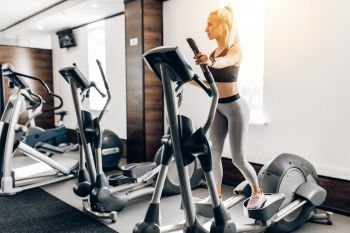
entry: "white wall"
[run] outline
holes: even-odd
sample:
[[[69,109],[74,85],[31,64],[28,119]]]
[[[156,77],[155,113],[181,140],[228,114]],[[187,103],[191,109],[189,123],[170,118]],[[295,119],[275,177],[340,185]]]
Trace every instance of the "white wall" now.
[[[283,1],[265,0],[265,52],[264,95],[264,111],[268,124],[264,126],[251,126],[246,154],[249,161],[263,163],[284,152],[294,153],[302,156],[314,164],[319,174],[344,179],[350,180],[350,150],[348,144],[350,136],[350,112],[349,105],[350,93],[349,89],[350,57],[350,22],[348,18],[349,1],[345,0],[330,1],[326,0],[287,0]],[[164,2],[164,45],[177,44],[188,59],[193,57],[185,42],[186,37],[191,36],[197,40],[200,49],[210,51],[216,45],[208,43],[204,31],[208,11],[219,6],[219,1],[203,0],[179,0]],[[202,122],[203,116],[202,112],[208,110],[208,103],[203,96],[190,86],[184,96],[191,100],[198,99],[195,105],[189,101],[184,103],[183,113],[192,117],[198,122]],[[224,157],[230,157],[228,145],[226,140],[224,152]]]
[[[69,115],[65,119],[65,123],[66,127],[71,129],[75,129],[77,124],[74,107],[71,94],[69,85],[62,77],[59,73],[59,69],[70,66],[74,63],[76,63],[80,70],[86,75],[88,70],[88,54],[87,27],[82,27],[77,29],[73,31],[77,46],[67,49],[60,49],[58,39],[56,34],[52,34],[53,73],[53,80],[54,92],[61,96],[64,101],[64,105],[61,109],[68,111]]]
[[[167,1],[163,3],[163,34],[164,38],[163,41],[165,46],[178,46],[181,52],[198,75],[202,75],[199,67],[195,65],[193,57],[194,57],[193,53],[185,39],[191,37],[196,41],[199,49],[206,52],[210,52],[215,45],[213,41],[206,40],[205,37],[206,18],[209,13],[219,5],[219,0],[205,0],[205,5],[203,0],[193,0],[189,1],[183,0],[176,0],[174,1]],[[210,100],[206,94],[198,88],[188,85],[184,89],[184,97],[181,109],[181,114],[191,117],[196,123],[196,125],[201,125],[206,121],[205,114],[200,114],[203,112],[208,112],[209,110]],[[193,103],[193,98],[196,102],[195,106]]]
[[[106,76],[108,79],[111,89],[112,100],[110,104],[109,110],[104,118],[104,127],[109,128],[118,134],[119,137],[126,139],[127,137],[127,123],[126,100],[126,78],[125,45],[125,20],[124,16],[120,16],[107,20],[105,25],[106,31],[106,68],[107,66]]]
[[[112,100],[102,123],[104,128],[109,129],[117,133],[122,138],[126,139],[126,107],[125,52],[125,28],[124,15],[123,15],[106,20],[105,24],[106,34],[106,76],[110,85],[112,96]],[[68,49],[63,49],[59,48],[58,40],[56,34],[52,35],[53,65],[55,91],[64,98],[64,107],[61,109],[69,111],[69,115],[65,121],[65,123],[68,128],[75,129],[77,124],[71,95],[69,86],[59,74],[58,69],[68,66],[72,66],[72,63],[76,63],[79,68],[86,76],[88,79],[88,49],[87,26],[85,26],[74,30],[74,35],[77,42],[77,47],[73,47]]]

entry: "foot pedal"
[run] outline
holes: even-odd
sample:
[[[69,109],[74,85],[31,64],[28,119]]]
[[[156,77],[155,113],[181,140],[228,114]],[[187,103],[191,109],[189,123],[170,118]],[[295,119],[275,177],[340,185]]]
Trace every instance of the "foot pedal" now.
[[[108,176],[109,185],[114,187],[117,186],[124,184],[133,183],[135,179],[127,176],[121,175],[112,175]]]
[[[198,215],[207,218],[212,218],[214,217],[213,212],[213,206],[211,202],[204,201],[204,199],[193,197],[193,201],[195,206],[196,215]],[[181,204],[180,209],[183,210],[183,205],[181,201]]]
[[[273,217],[274,214],[278,211],[282,204],[285,198],[286,197],[282,194],[278,193],[268,194],[263,194],[265,195],[267,199],[265,203],[261,208],[257,209],[248,209],[247,206],[249,199],[245,200],[243,204],[245,217],[246,216],[256,220],[266,221]]]
[[[122,166],[123,174],[125,176],[131,177],[135,179],[136,179],[141,176],[150,171],[157,166],[156,162],[145,162],[141,163],[133,163]]]

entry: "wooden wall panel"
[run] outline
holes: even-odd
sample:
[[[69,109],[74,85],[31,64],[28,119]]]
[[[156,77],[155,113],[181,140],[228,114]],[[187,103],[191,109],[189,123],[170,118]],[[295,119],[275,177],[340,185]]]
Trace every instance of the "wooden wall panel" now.
[[[148,67],[145,63],[144,66],[144,80],[145,102],[145,125],[146,147],[146,161],[152,161],[155,154],[161,145],[161,138],[163,135],[163,97],[162,84],[161,82]],[[163,33],[162,28],[162,4],[157,0],[144,0],[144,52],[146,52],[153,48],[163,45],[162,36]]]
[[[0,45],[0,63],[9,63],[15,66],[17,72],[22,73],[40,78],[45,81],[51,90],[53,90],[52,58],[52,50],[43,49],[27,48],[11,46],[6,46]],[[44,105],[44,108],[52,107],[54,100],[50,97],[47,94],[41,87],[41,85],[37,82],[26,79],[26,80],[33,90],[44,98],[46,102]],[[36,118],[37,125],[45,128],[49,128],[54,127],[54,116],[53,112],[48,112],[42,114]],[[10,95],[15,93],[15,91],[8,88],[8,81],[6,77],[3,82],[5,93],[5,103]],[[21,116],[21,122],[26,121],[26,115]]]
[[[142,1],[129,1],[125,6],[126,52],[126,78],[127,100],[127,134],[128,162],[136,162],[145,161],[144,114],[143,69],[143,64],[141,55],[143,51],[142,34]],[[134,38],[138,38],[138,44],[134,46],[130,46],[129,41]]]
[[[152,48],[162,45],[162,2],[157,0],[129,0],[125,2],[126,41],[126,46],[127,106],[127,123],[128,121],[127,134],[128,162],[132,162],[149,161],[153,160],[154,155],[160,146],[160,141],[163,134],[163,98],[161,82],[155,78],[153,74],[144,63],[142,59],[142,54]],[[138,44],[131,46],[129,40],[134,38],[138,38]]]

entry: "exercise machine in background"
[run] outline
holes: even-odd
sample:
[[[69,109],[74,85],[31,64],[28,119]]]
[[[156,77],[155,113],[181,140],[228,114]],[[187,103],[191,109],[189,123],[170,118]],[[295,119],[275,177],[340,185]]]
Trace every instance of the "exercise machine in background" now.
[[[75,169],[78,165],[78,161],[68,156],[56,155],[48,157],[23,142],[23,139],[28,131],[27,126],[19,124],[19,117],[25,108],[30,121],[38,114],[40,114],[43,103],[42,97],[35,93],[25,81],[24,78],[32,79],[38,82],[50,96],[57,96],[50,91],[46,83],[38,78],[16,72],[15,68],[9,64],[1,64],[1,70],[2,76],[7,76],[10,81],[10,85],[18,89],[17,94],[10,96],[2,114],[0,124],[0,170],[1,186],[0,195],[12,195],[27,189],[33,188],[72,178],[75,176]]]
[[[68,136],[68,130],[65,126],[63,121],[65,116],[69,113],[66,111],[62,111],[58,112],[54,112],[54,115],[59,115],[59,120],[55,126],[55,128],[45,129],[36,125],[35,118],[30,121],[29,127],[25,137],[24,142],[28,145],[49,156],[56,153],[61,154],[77,149],[77,145],[69,141]],[[40,111],[43,113],[49,111],[48,109]],[[62,101],[61,97],[58,98]]]
[[[153,183],[154,178],[159,172],[160,166],[155,162],[150,162],[127,164],[122,167],[122,174],[112,177],[108,180],[102,168],[102,149],[108,148],[102,148],[103,134],[104,130],[102,127],[101,122],[111,99],[111,95],[108,83],[100,64],[97,60],[107,95],[93,82],[89,82],[82,73],[76,66],[64,68],[59,71],[63,78],[69,83],[73,99],[76,114],[78,122],[78,128],[80,151],[80,159],[78,176],[78,180],[73,189],[76,195],[84,198],[83,201],[84,210],[94,216],[101,218],[109,218],[115,223],[118,211],[120,211],[132,201],[144,196],[152,194],[154,190]],[[89,97],[90,88],[94,88],[102,97],[108,97],[101,112],[95,117],[87,110],[82,110],[82,105],[81,94],[83,100]],[[171,183],[172,179],[168,179],[169,189],[168,194],[180,193],[180,186],[175,183]],[[193,182],[193,186],[198,186],[201,181],[201,177],[192,176],[193,179],[198,179],[198,182]]]

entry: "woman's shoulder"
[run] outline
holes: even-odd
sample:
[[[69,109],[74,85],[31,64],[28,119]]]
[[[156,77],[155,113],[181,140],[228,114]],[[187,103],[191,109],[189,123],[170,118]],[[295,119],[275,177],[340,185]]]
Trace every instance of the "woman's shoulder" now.
[[[239,44],[235,43],[233,43],[229,48],[228,46],[227,54],[238,53],[236,52],[241,52],[241,48]]]
[[[229,50],[234,49],[240,48],[240,44],[236,43],[234,43],[228,47]]]

